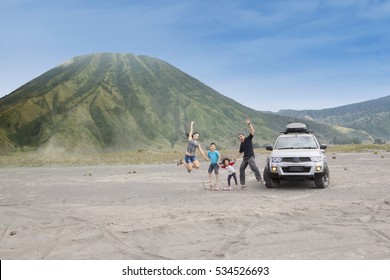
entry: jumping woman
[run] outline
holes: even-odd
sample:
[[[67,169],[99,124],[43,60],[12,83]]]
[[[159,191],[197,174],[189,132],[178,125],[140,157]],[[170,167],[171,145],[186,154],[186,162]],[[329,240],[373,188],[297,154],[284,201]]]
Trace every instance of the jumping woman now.
[[[189,173],[191,172],[193,168],[197,169],[200,167],[200,163],[196,157],[196,149],[199,148],[199,150],[202,155],[205,159],[205,160],[209,160],[208,159],[202,149],[198,141],[199,137],[200,136],[198,132],[193,132],[194,121],[191,121],[190,131],[188,134],[188,143],[187,148],[184,159],[184,165]],[[183,162],[181,159],[178,163],[178,165],[182,164]]]

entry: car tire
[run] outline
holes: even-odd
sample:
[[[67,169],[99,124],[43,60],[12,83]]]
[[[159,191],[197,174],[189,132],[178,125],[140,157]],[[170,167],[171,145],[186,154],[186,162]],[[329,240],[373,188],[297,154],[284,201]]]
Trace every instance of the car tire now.
[[[329,169],[327,165],[325,165],[324,168],[323,176],[320,178],[314,180],[315,182],[315,186],[318,188],[323,188],[321,189],[328,187],[330,182],[330,174]]]
[[[265,182],[265,186],[268,188],[274,188],[278,185],[280,184],[280,180],[277,180],[270,178],[269,173],[269,171],[268,167],[265,167],[263,173],[263,177]]]

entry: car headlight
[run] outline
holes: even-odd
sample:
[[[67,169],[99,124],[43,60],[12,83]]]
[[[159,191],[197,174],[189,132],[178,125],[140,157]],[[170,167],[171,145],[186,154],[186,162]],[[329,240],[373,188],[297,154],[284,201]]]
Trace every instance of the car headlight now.
[[[271,160],[271,162],[276,163],[278,163],[282,161],[282,158],[278,157],[272,157]]]
[[[311,157],[311,161],[315,162],[319,162],[323,160],[323,157],[319,156],[314,156],[316,157]]]

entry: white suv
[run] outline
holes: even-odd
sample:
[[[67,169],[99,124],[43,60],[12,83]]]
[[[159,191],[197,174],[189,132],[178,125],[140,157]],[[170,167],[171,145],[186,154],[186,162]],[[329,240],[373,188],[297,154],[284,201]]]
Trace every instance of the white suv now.
[[[266,187],[273,188],[279,184],[283,180],[310,180],[314,181],[317,188],[324,188],[328,187],[330,180],[330,175],[326,157],[324,151],[328,146],[324,144],[320,145],[312,132],[308,130],[306,125],[302,123],[292,123],[286,126],[286,130],[277,139],[274,146],[267,146],[266,149],[272,151],[266,162],[263,175]]]

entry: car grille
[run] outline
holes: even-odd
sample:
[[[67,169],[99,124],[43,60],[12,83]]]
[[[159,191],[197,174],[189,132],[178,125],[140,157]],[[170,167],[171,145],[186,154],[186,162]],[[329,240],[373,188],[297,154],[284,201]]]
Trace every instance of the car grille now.
[[[288,173],[306,173],[310,172],[311,168],[312,167],[300,166],[289,166],[287,167],[282,167],[283,172]]]
[[[310,157],[285,157],[281,160],[284,162],[295,162],[293,163],[302,162],[309,162],[311,161]]]

